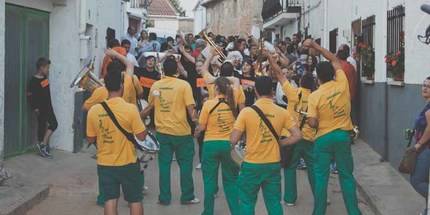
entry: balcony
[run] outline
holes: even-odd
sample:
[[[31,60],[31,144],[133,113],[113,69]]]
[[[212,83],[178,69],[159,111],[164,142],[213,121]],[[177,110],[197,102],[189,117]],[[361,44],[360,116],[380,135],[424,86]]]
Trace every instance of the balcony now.
[[[263,28],[273,28],[281,26],[287,24],[292,21],[294,21],[300,16],[301,10],[301,0],[265,0],[263,6],[262,12],[263,22],[264,20]]]

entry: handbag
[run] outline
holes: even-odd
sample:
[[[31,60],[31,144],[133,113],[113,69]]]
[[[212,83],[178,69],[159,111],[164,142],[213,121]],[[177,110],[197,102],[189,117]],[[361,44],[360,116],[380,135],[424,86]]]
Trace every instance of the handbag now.
[[[271,132],[272,134],[275,138],[279,146],[281,159],[280,165],[281,163],[281,167],[285,168],[290,164],[293,152],[294,146],[282,146],[279,141],[280,141],[279,136],[276,132],[272,124],[271,123],[264,114],[261,109],[256,106],[257,105],[252,105],[251,108],[257,113],[268,128]]]
[[[398,169],[401,173],[408,174],[412,174],[415,169],[416,162],[418,154],[418,152],[414,146],[411,146],[412,139],[414,131],[413,131],[412,135],[409,136],[409,140],[406,151],[405,152],[399,165]]]

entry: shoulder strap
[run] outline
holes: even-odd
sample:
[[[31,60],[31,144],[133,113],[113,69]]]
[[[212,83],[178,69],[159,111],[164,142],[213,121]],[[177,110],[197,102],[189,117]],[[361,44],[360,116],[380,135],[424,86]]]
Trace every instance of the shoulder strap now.
[[[212,114],[218,106],[222,103],[224,103],[228,105],[226,101],[224,100],[226,99],[219,99],[218,103],[209,111],[209,114]]]
[[[101,104],[105,110],[112,121],[115,125],[128,140],[133,143],[134,146],[139,149],[142,150],[140,146],[137,143],[135,138],[133,134],[128,132],[122,127],[121,126],[117,120],[113,113],[104,100]]]
[[[275,138],[279,145],[279,136],[276,132],[270,121],[269,121],[260,108],[259,108],[255,105],[251,105],[253,106],[250,106],[260,117],[263,121],[267,127],[268,127],[272,134]]]

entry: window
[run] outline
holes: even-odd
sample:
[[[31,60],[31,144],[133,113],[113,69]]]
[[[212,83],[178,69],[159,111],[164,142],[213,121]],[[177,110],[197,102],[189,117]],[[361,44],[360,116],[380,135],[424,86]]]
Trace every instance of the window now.
[[[387,65],[387,76],[391,78],[396,81],[404,81],[405,63],[404,65],[405,57],[405,53],[404,46],[405,48],[404,33],[405,7],[402,4],[387,12],[387,54],[385,58],[385,61]]]
[[[361,37],[357,38],[358,43],[357,46],[357,50],[359,54],[361,63],[360,66],[362,77],[366,77],[369,80],[374,80],[375,66],[375,56],[374,43],[375,21],[375,16],[371,16],[363,20],[362,25],[362,32]]]
[[[329,46],[330,52],[335,53],[336,53],[337,49],[337,43],[338,29],[333,29],[335,30],[330,31],[329,36]]]

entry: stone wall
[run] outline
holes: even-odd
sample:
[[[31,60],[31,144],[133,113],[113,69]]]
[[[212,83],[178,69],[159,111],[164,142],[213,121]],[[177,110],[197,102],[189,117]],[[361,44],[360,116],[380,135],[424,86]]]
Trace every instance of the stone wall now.
[[[244,36],[251,33],[252,26],[262,24],[261,12],[263,1],[259,0],[221,0],[207,5],[207,17],[208,31],[214,32],[215,34],[232,35],[240,35]]]

